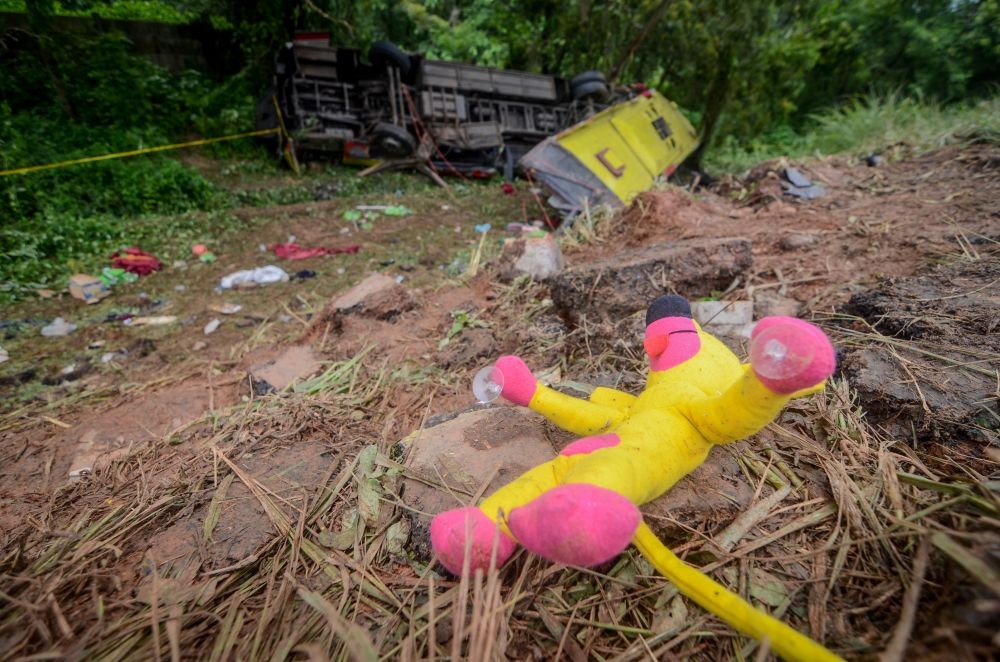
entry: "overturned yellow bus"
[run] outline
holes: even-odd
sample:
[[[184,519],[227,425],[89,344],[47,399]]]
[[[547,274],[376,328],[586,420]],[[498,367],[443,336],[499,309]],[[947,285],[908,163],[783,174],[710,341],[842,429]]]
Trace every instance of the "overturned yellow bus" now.
[[[652,187],[659,177],[670,175],[684,159],[692,153],[698,144],[697,133],[674,103],[652,90],[646,90],[635,97],[613,105],[585,120],[541,142],[521,158],[519,165],[522,170],[545,186],[551,193],[550,204],[568,215],[579,211],[585,206],[606,205],[617,207],[627,205],[639,193]]]

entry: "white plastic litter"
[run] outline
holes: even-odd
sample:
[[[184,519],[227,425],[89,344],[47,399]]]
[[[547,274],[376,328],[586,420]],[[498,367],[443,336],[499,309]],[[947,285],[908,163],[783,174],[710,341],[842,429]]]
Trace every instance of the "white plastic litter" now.
[[[0,363],[3,363],[8,361],[9,359],[9,355],[8,351],[0,347]]]
[[[255,283],[261,285],[265,285],[280,282],[287,282],[290,278],[288,274],[282,268],[272,265],[250,270],[244,270],[235,272],[228,275],[221,279],[220,286],[223,289],[230,289],[239,285],[249,283]]]
[[[55,337],[66,336],[77,328],[76,324],[69,323],[64,319],[58,316],[52,323],[46,326],[41,329],[41,334],[46,337]]]
[[[204,328],[204,335],[209,335],[215,332],[220,326],[221,322],[218,318],[215,318],[208,322]]]

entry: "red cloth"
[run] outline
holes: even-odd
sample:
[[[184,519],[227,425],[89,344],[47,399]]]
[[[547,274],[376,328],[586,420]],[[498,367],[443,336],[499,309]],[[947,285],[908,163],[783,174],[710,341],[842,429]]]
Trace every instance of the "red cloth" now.
[[[137,247],[130,247],[114,253],[111,257],[112,267],[123,269],[128,272],[134,273],[141,276],[146,275],[162,268],[162,263],[153,255],[143,251]]]
[[[345,253],[357,253],[360,249],[360,245],[350,245],[342,247],[320,247],[306,248],[301,246],[296,243],[287,243],[283,244],[276,244],[269,247],[279,258],[293,260],[301,260],[319,256],[330,255]]]

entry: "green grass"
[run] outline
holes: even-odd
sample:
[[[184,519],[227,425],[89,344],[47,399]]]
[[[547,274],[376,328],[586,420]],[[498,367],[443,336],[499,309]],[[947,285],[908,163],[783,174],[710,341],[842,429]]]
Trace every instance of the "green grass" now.
[[[945,106],[921,100],[891,95],[881,97],[875,96],[814,116],[809,131],[798,133],[787,127],[770,132],[748,145],[739,145],[731,141],[724,142],[708,152],[706,160],[709,172],[740,173],[762,161],[779,157],[816,158],[837,154],[862,155],[883,151],[893,146],[902,145],[919,152],[972,139],[1000,140],[1000,95],[976,102]]]

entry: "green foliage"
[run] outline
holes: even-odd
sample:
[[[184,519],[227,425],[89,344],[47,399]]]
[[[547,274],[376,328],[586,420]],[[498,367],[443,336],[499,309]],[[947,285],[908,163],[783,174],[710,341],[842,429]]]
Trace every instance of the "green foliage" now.
[[[970,103],[948,105],[916,100],[898,95],[871,97],[814,115],[808,128],[799,132],[785,124],[746,143],[740,143],[731,138],[722,142],[708,157],[708,164],[713,171],[739,173],[762,161],[780,157],[819,157],[835,154],[861,156],[901,146],[919,152],[954,143],[972,140],[987,140],[1000,143],[1000,95]]]
[[[63,16],[96,16],[103,19],[120,19],[153,21],[165,23],[185,23],[194,18],[191,14],[172,4],[155,0],[111,0],[103,1],[70,0],[66,2],[52,2],[51,14]],[[26,0],[0,0],[0,12],[24,12],[28,9]]]
[[[200,125],[211,129],[250,128],[245,97],[237,97],[239,112],[226,113],[227,98],[213,94],[206,78],[191,71],[176,77],[130,52],[130,43],[117,34],[60,35],[56,40],[44,34],[21,33],[19,47],[0,56],[0,89],[5,90],[0,109],[0,169],[57,162],[170,143]],[[207,222],[203,215],[153,231],[138,218],[211,209],[226,205],[230,200],[195,171],[163,155],[148,155],[0,178],[0,288],[9,294],[27,286],[61,285],[69,271],[80,264],[105,265],[109,253],[123,245],[161,246],[177,232]]]

